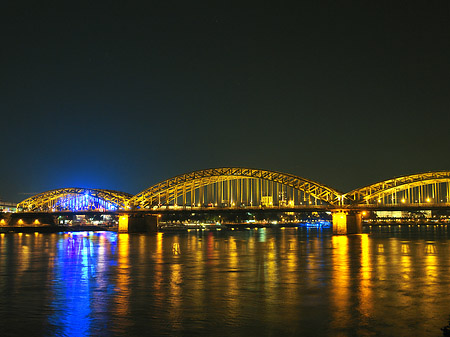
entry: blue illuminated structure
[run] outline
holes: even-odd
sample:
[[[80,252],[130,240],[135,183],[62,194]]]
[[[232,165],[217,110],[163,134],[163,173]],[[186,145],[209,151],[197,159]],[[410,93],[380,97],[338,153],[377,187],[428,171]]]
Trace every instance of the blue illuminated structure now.
[[[73,211],[100,210],[113,211],[118,210],[118,206],[106,200],[93,196],[88,193],[83,194],[69,194],[59,198],[55,204],[53,209],[60,211],[66,210]]]
[[[100,189],[74,188],[62,188],[41,193],[29,198],[18,204],[18,208],[27,211],[90,211],[94,210],[99,211],[115,211],[120,208],[126,208],[132,195],[122,192],[110,190]]]

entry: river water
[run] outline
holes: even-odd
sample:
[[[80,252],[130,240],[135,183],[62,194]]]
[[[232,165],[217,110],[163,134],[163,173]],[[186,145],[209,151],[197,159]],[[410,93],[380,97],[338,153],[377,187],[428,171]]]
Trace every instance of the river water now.
[[[230,231],[192,231],[183,233],[119,234],[109,232],[92,232],[45,234],[0,234],[0,336],[151,336],[160,335],[249,336],[441,336],[440,328],[446,325],[450,314],[450,236],[446,226],[396,227],[372,228],[363,235],[333,236],[329,230],[291,228]]]

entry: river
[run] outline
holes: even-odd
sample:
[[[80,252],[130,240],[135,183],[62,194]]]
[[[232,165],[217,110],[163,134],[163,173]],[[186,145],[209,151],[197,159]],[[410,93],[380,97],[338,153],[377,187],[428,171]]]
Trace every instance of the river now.
[[[195,230],[179,233],[133,234],[118,234],[111,232],[90,232],[43,234],[0,234],[0,336],[150,336],[169,335],[226,336],[442,336],[441,328],[447,324],[450,311],[450,234],[446,226],[415,226],[372,227],[362,235],[333,236],[329,230],[298,228],[207,231]]]

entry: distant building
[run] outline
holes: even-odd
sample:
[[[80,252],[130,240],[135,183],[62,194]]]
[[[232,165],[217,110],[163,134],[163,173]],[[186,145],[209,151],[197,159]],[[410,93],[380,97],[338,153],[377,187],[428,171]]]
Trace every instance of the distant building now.
[[[17,208],[17,204],[15,203],[10,202],[6,202],[2,200],[0,200],[0,212],[16,212]]]
[[[273,197],[271,196],[262,196],[261,199],[261,205],[264,206],[272,206],[273,204]]]
[[[285,191],[279,191],[278,196],[278,205],[281,206],[286,206],[287,204],[287,192]]]
[[[431,218],[433,213],[429,210],[424,210],[422,211],[415,212],[405,211],[376,211],[374,212],[378,218],[416,218],[420,217],[427,218]]]

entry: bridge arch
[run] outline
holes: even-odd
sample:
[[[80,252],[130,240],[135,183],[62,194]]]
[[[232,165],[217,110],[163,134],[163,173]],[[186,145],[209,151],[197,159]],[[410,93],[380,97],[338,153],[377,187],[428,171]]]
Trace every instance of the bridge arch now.
[[[349,202],[357,204],[403,204],[426,203],[450,203],[450,171],[437,171],[408,175],[394,178],[372,184],[352,191],[346,194],[345,197]]]
[[[119,208],[123,208],[127,206],[129,201],[133,195],[123,192],[102,189],[82,188],[61,188],[40,193],[24,200],[17,205],[17,208],[23,209],[25,211],[45,211],[84,210],[100,209],[107,210],[115,210]]]
[[[274,171],[248,168],[229,167],[227,168],[216,168],[200,170],[176,176],[158,183],[135,195],[130,201],[130,205],[139,208],[148,208],[160,205],[177,205],[204,206],[203,199],[208,195],[222,202],[225,195],[226,206],[238,206],[246,198],[244,205],[255,206],[264,202],[268,204],[270,199],[263,200],[270,192],[273,196],[276,192],[288,202],[290,190],[297,191],[297,198],[293,193],[289,201],[292,205],[297,201],[306,196],[322,204],[337,204],[341,199],[342,193],[334,189],[314,181],[293,175]],[[254,196],[255,200],[248,200]],[[235,201],[233,203],[233,192]]]

